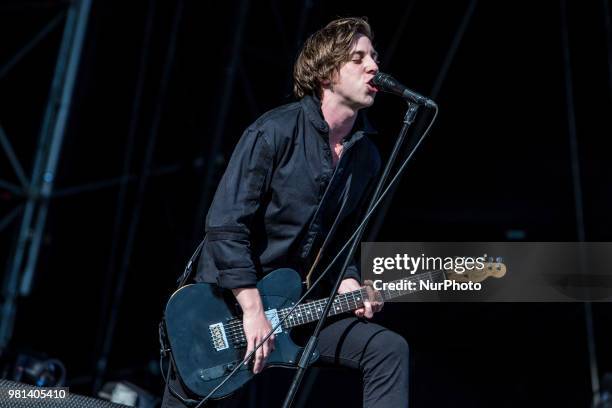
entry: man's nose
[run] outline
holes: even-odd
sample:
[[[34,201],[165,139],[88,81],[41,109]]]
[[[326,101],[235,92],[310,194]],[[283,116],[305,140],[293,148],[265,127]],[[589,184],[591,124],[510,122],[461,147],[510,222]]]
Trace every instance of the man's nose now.
[[[367,68],[367,72],[370,73],[376,74],[379,70],[378,66],[375,60],[374,59],[370,59],[370,61],[368,64]]]

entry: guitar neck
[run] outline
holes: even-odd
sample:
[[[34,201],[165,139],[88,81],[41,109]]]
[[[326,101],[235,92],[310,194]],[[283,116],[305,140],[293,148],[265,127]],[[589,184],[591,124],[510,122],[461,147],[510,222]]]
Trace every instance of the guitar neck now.
[[[305,303],[297,306],[293,313],[284,321],[283,326],[288,328],[298,326],[318,320],[322,317],[324,308],[328,298],[325,298]],[[337,295],[330,309],[328,316],[332,316],[357,309],[363,307],[363,300],[367,298],[367,293],[365,287],[357,290]],[[443,271],[433,271],[396,280],[388,283],[399,283],[407,281],[411,281],[415,282],[422,280],[433,282],[433,281],[445,275]],[[379,291],[384,301],[411,293],[418,292],[420,285],[415,285],[415,290],[381,290]],[[291,309],[290,307],[278,311],[280,319],[284,318],[288,314]],[[409,285],[402,285],[406,287]]]

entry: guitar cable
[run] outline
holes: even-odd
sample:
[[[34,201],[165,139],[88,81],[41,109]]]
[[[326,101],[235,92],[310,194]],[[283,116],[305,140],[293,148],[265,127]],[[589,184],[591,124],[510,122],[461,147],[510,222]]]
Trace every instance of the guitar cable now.
[[[417,150],[429,132],[436,120],[439,112],[438,106],[434,104],[433,108],[435,111],[433,118],[407,157],[398,169],[396,173],[377,199],[370,210],[364,217],[362,221],[329,264],[326,268],[317,278],[301,297],[291,308],[287,314],[282,318],[279,321],[255,348],[238,364],[233,369],[224,380],[199,401],[191,399],[186,399],[179,395],[167,381],[167,377],[163,377],[171,394],[179,399],[187,406],[197,403],[193,408],[200,408],[210,399],[212,395],[226,383],[244,364],[250,361],[255,353],[282,324],[307,297],[316,286],[322,280],[356,236],[367,223],[369,219],[380,204],[392,186],[398,179]],[[183,274],[180,278],[183,284],[189,274],[193,261],[203,246],[204,239],[198,247],[190,259]],[[164,342],[162,349],[166,355],[171,353],[170,348],[166,347]],[[163,321],[160,325],[160,343],[162,340],[162,331]],[[162,365],[163,355],[160,359],[160,365]],[[170,372],[170,363],[168,369],[168,375]],[[163,365],[160,370],[163,374]]]

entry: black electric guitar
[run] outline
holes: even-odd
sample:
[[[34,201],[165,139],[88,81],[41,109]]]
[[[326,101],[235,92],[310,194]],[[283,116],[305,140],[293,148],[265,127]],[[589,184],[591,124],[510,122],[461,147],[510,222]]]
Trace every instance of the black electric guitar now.
[[[166,333],[176,368],[186,387],[193,393],[203,397],[212,391],[243,359],[247,345],[243,330],[240,309],[231,292],[212,284],[198,283],[184,286],[175,292],[168,301],[165,312]],[[302,284],[299,274],[291,269],[278,269],[265,276],[257,285],[261,295],[266,314],[273,327],[286,316],[301,294]],[[321,317],[327,298],[300,304],[293,313],[287,317],[275,332],[275,349],[268,357],[266,367],[277,366],[294,367],[300,356],[302,349],[290,339],[291,328],[317,320]],[[506,271],[504,263],[487,263],[483,269],[475,269],[461,274],[445,271],[430,272],[412,276],[405,279],[436,281],[447,279],[463,282],[470,281],[479,282],[491,276],[502,277]],[[337,295],[330,311],[330,316],[361,308],[367,291],[363,288],[355,291]],[[221,387],[211,397],[216,399],[226,397],[249,381],[255,375],[246,363]],[[418,284],[416,290],[381,290],[381,296],[386,300],[418,291]],[[315,360],[319,355],[312,355]]]

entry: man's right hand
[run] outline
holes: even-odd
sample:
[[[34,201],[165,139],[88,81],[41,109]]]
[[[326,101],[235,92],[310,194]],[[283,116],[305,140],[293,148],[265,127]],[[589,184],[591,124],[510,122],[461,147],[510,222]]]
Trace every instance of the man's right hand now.
[[[252,314],[248,312],[243,315],[243,324],[247,345],[246,356],[248,356],[273,328],[262,311]],[[254,359],[253,372],[256,374],[262,370],[269,355],[274,349],[274,335],[271,335],[259,349],[254,353]]]
[[[232,290],[243,311],[243,327],[247,343],[247,348],[245,356],[248,356],[273,328],[264,313],[263,306],[259,292],[257,288],[241,288]],[[274,349],[274,335],[271,335],[266,341],[254,354],[254,359],[253,372],[256,374],[262,370],[269,355]]]

